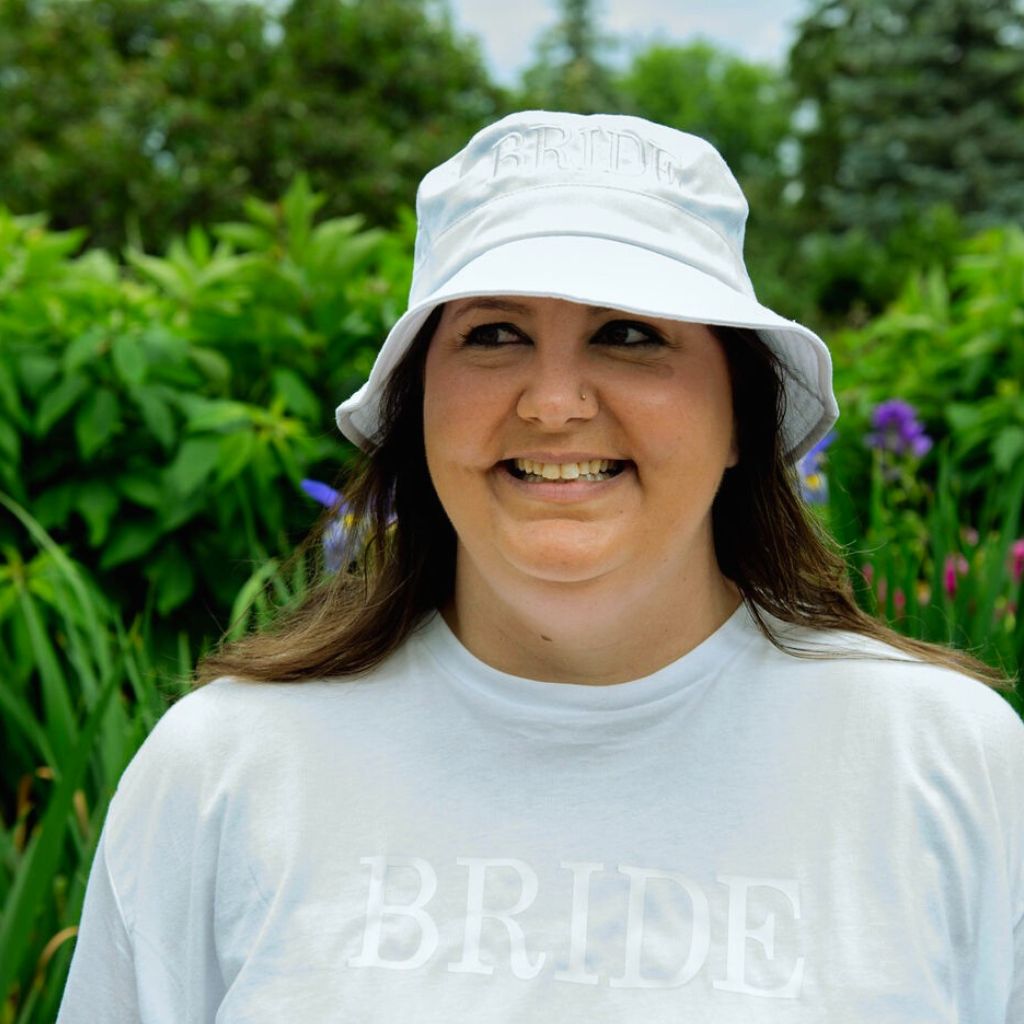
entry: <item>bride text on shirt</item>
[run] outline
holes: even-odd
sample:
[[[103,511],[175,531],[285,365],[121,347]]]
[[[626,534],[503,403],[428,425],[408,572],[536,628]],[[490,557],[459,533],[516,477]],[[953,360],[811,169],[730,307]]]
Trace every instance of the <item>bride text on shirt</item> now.
[[[348,959],[348,967],[410,971],[424,966],[442,950],[461,948],[461,957],[447,961],[447,972],[490,975],[507,947],[509,968],[516,978],[530,980],[549,967],[556,981],[594,986],[605,980],[612,988],[671,988],[688,984],[706,966],[714,937],[723,944],[723,976],[711,978],[714,989],[768,998],[798,998],[804,974],[804,957],[793,952],[801,909],[797,880],[717,874],[712,892],[679,872],[627,864],[617,864],[613,878],[601,862],[561,861],[559,866],[572,894],[562,894],[570,912],[557,952],[531,947],[524,924],[541,888],[536,871],[520,858],[458,857],[456,863],[466,874],[465,902],[446,892],[438,900],[438,873],[425,858],[382,856],[360,858],[370,873],[361,951]],[[597,906],[591,890],[604,875],[603,906]],[[723,936],[713,936],[713,921],[725,925]],[[624,895],[611,907],[609,894]],[[757,984],[750,977],[756,967]],[[786,935],[777,943],[776,932]]]

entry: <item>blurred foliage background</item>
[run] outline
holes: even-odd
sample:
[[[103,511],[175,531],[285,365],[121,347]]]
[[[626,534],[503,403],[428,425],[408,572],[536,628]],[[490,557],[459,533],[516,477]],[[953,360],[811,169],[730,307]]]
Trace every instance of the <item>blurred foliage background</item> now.
[[[593,0],[565,0],[516,87],[493,82],[473,39],[460,36],[441,0],[293,0],[272,7],[244,0],[0,0],[0,666],[0,899],[0,1024],[31,1024],[54,1019],[97,833],[120,771],[172,697],[184,691],[194,658],[223,632],[261,622],[309,584],[317,551],[284,572],[281,565],[322,511],[300,485],[312,477],[342,489],[353,453],[332,426],[333,405],[361,383],[409,288],[417,181],[485,123],[522,107],[634,113],[707,137],[724,153],[751,202],[747,257],[760,299],[830,340],[843,416],[834,435],[799,467],[804,495],[847,551],[852,582],[864,606],[907,634],[963,646],[1012,675],[1024,665],[1024,232],[1024,8],[1006,0],[809,0],[783,66],[755,63],[703,41],[658,41],[613,62],[615,45]]]

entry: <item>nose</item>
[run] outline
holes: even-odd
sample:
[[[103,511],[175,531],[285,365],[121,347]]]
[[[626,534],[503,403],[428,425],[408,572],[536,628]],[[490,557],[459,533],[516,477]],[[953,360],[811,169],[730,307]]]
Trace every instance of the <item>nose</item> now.
[[[539,352],[530,363],[528,373],[518,400],[516,411],[521,418],[541,426],[557,429],[573,421],[586,421],[593,418],[599,409],[596,391],[587,381],[578,356]]]

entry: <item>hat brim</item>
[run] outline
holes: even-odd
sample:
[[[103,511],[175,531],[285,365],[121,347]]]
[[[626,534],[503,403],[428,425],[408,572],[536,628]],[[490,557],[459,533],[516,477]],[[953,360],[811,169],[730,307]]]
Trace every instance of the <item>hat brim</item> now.
[[[738,292],[709,274],[658,252],[604,237],[562,235],[522,238],[488,250],[453,274],[442,286],[409,308],[388,334],[365,385],[337,408],[336,421],[343,434],[365,450],[373,447],[379,428],[379,401],[387,380],[432,310],[446,301],[481,295],[520,295],[556,298],[661,318],[755,329],[779,357],[785,373],[786,413],[782,429],[787,458],[795,462],[825,435],[839,415],[831,387],[831,359],[826,345],[813,331],[762,306],[754,296]]]

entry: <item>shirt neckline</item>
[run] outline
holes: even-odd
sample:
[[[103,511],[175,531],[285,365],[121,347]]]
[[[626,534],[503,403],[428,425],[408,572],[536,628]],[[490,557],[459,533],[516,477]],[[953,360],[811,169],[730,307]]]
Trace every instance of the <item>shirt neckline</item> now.
[[[734,613],[701,643],[672,662],[648,675],[620,683],[596,685],[545,681],[518,676],[499,670],[476,657],[457,638],[438,611],[414,634],[414,642],[421,644],[449,675],[477,696],[518,706],[522,710],[558,710],[608,712],[644,706],[678,693],[703,679],[716,673],[761,635],[745,604],[741,603]]]

